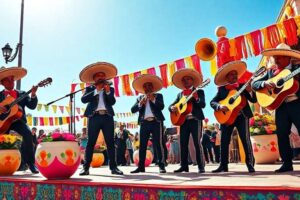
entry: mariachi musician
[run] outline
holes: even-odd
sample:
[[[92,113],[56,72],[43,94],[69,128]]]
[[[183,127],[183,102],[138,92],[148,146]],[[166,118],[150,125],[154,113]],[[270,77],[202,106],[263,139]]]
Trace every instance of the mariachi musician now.
[[[278,140],[279,148],[280,155],[283,161],[282,167],[274,171],[277,173],[293,171],[293,162],[292,164],[293,154],[292,149],[290,143],[289,137],[291,130],[292,123],[294,123],[297,129],[300,130],[300,120],[299,116],[300,108],[300,92],[299,88],[293,93],[285,97],[284,101],[280,104],[275,113],[276,132]],[[289,69],[287,70],[293,71],[299,68],[299,64],[293,64],[291,59],[300,59],[300,51],[293,50],[287,45],[282,43],[275,48],[266,50],[262,52],[262,55],[267,56],[273,56],[276,65],[271,68],[262,78],[252,83],[253,90],[259,90],[265,88],[272,91],[276,86],[274,82],[266,81],[269,79],[278,75],[283,70]],[[299,84],[299,77],[296,76],[294,80],[294,84]]]
[[[134,113],[139,112],[138,122],[140,125],[140,136],[139,159],[138,168],[130,173],[136,173],[145,172],[145,160],[148,141],[151,133],[155,150],[156,150],[158,159],[159,171],[161,173],[166,173],[164,162],[165,161],[164,154],[165,156],[163,145],[163,122],[165,119],[161,111],[164,109],[164,103],[162,94],[156,92],[162,89],[163,85],[162,80],[158,76],[149,74],[144,74],[146,75],[141,75],[135,78],[132,84],[133,88],[138,92],[144,94],[137,98],[136,102],[131,109],[131,112]]]
[[[221,124],[221,161],[219,167],[215,170],[211,171],[215,173],[222,172],[228,172],[228,165],[229,145],[232,133],[234,128],[236,127],[238,131],[240,137],[245,151],[246,157],[246,163],[249,173],[255,172],[254,166],[255,162],[252,149],[252,145],[250,139],[249,122],[249,118],[253,117],[253,114],[250,108],[248,101],[255,103],[257,100],[255,94],[251,90],[251,86],[248,86],[241,94],[242,97],[246,98],[246,102],[245,105],[239,113],[233,123],[229,125]],[[219,87],[216,95],[210,103],[212,108],[216,111],[220,111],[225,113],[229,111],[229,108],[225,105],[221,105],[219,102],[225,99],[228,95],[231,90],[238,90],[243,86],[238,83],[238,79],[246,72],[247,67],[245,62],[239,61],[233,61],[226,64],[219,68],[214,79],[215,84]]]
[[[0,70],[0,81],[1,85],[3,85],[5,89],[0,92],[0,103],[6,100],[7,97],[9,96],[15,99],[24,95],[26,97],[18,103],[18,106],[22,108],[22,117],[11,124],[8,131],[12,130],[23,136],[23,140],[21,148],[22,162],[21,170],[25,170],[28,164],[30,171],[34,174],[39,173],[34,163],[35,163],[33,143],[32,133],[27,124],[25,109],[26,106],[30,109],[35,109],[37,105],[38,101],[36,93],[38,87],[34,86],[31,90],[31,97],[23,91],[15,90],[14,87],[15,81],[19,80],[28,74],[26,69],[21,67],[12,67],[8,68],[2,67]],[[7,112],[6,108],[0,105],[0,114]]]
[[[117,74],[117,68],[112,64],[105,62],[97,62],[86,67],[81,71],[79,76],[81,81],[87,83],[91,83],[93,84],[87,87],[84,94],[81,99],[82,103],[87,103],[87,107],[84,116],[88,118],[88,140],[85,153],[85,162],[82,170],[79,175],[89,175],[89,170],[92,159],[94,147],[96,143],[100,130],[102,130],[107,147],[109,162],[109,167],[112,174],[123,175],[123,172],[117,168],[115,157],[114,130],[114,114],[113,105],[115,104],[116,100],[114,96],[114,88],[110,86],[109,82],[106,80],[114,78]]]
[[[202,121],[204,118],[203,110],[202,110],[205,106],[205,97],[203,89],[198,89],[197,92],[192,93],[195,89],[195,88],[201,84],[203,79],[201,74],[194,70],[186,68],[187,69],[182,69],[175,72],[172,77],[172,81],[175,86],[182,90],[177,96],[176,100],[169,106],[169,111],[172,113],[178,113],[178,108],[174,106],[183,96],[188,96],[192,94],[194,96],[189,100],[192,105],[192,109],[191,113],[187,114],[183,124],[180,127],[180,138],[181,160],[181,167],[173,172],[176,173],[189,172],[188,161],[188,147],[190,135],[191,133],[193,138],[196,154],[196,158],[198,166],[198,173],[205,173],[205,163],[203,157],[203,150],[201,142],[202,134]]]

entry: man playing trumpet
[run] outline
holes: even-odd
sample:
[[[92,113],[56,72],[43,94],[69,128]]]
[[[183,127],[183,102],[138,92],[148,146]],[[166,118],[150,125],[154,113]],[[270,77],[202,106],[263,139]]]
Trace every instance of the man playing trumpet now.
[[[132,84],[134,89],[139,92],[144,94],[139,97],[134,105],[131,109],[131,112],[134,113],[139,112],[138,122],[140,125],[140,140],[139,157],[139,161],[138,168],[130,173],[136,173],[145,172],[145,160],[148,140],[151,132],[152,133],[153,143],[157,153],[159,168],[159,173],[166,173],[164,162],[165,158],[164,157],[163,138],[163,122],[165,119],[161,111],[164,109],[164,103],[162,94],[156,92],[160,90],[163,84],[161,79],[154,75],[146,74],[138,77],[134,80]]]

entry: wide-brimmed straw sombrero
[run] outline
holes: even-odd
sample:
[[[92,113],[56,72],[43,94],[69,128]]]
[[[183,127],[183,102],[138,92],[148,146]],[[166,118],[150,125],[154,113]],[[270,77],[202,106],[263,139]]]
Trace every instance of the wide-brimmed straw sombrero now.
[[[163,85],[162,79],[158,77],[158,76],[150,74],[144,74],[135,78],[132,84],[132,87],[138,92],[144,94],[145,92],[143,88],[143,85],[148,82],[151,82],[153,86],[153,92],[156,92],[162,89]]]
[[[109,79],[110,79],[114,78],[117,74],[117,69],[113,64],[105,62],[98,62],[89,65],[82,70],[79,75],[81,81],[87,83],[94,83],[93,76],[97,73],[101,72],[105,73],[107,81]]]
[[[181,89],[185,89],[185,88],[182,82],[182,78],[186,76],[189,76],[193,78],[194,82],[193,86],[196,87],[200,85],[202,83],[203,79],[202,75],[200,73],[193,69],[185,68],[186,69],[181,69],[175,72],[172,77],[172,81],[175,86]]]
[[[262,55],[265,56],[287,56],[295,58],[300,59],[300,51],[295,50],[291,49],[291,47],[284,43],[280,43],[276,48],[273,48],[262,51]]]
[[[26,76],[27,72],[27,70],[25,68],[21,67],[11,67],[7,68],[5,67],[1,67],[0,70],[0,81],[5,78],[8,77],[13,76],[15,81],[19,80],[25,76]]]
[[[215,76],[214,81],[216,85],[221,86],[228,84],[227,79],[226,81],[226,76],[229,72],[234,70],[237,71],[238,77],[238,79],[246,72],[247,68],[247,66],[245,62],[241,61],[233,61],[225,64],[221,67],[218,70]]]

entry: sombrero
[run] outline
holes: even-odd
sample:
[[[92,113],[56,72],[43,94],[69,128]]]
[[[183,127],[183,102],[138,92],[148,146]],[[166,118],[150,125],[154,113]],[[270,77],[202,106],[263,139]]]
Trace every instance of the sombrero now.
[[[163,85],[162,79],[158,77],[158,76],[150,74],[144,74],[135,78],[132,84],[133,88],[140,93],[145,93],[143,87],[144,84],[148,82],[151,82],[153,86],[153,92],[156,92],[162,89]]]
[[[27,72],[27,70],[25,68],[21,67],[11,67],[7,68],[5,67],[1,67],[0,70],[0,81],[5,78],[11,76],[13,76],[15,81],[18,80],[19,80],[25,76],[26,76]]]
[[[193,86],[196,87],[200,85],[202,83],[203,79],[202,75],[198,72],[195,70],[187,68],[183,69],[181,69],[175,72],[172,77],[172,81],[175,86],[181,89],[185,89],[182,83],[182,78],[186,76],[189,76],[193,78],[194,82]]]
[[[220,68],[218,70],[215,76],[214,81],[216,85],[221,86],[226,85],[227,83],[226,76],[229,72],[234,70],[237,71],[238,77],[238,79],[246,72],[247,68],[247,66],[245,62],[241,61],[233,61],[225,64]]]
[[[82,70],[79,75],[81,81],[87,83],[94,83],[93,76],[97,73],[101,72],[105,73],[107,81],[109,79],[110,79],[114,78],[117,74],[117,69],[113,64],[105,62],[98,62],[89,65]]]
[[[300,59],[300,51],[295,50],[291,49],[291,47],[284,43],[280,43],[276,48],[273,48],[262,51],[262,55],[265,56],[287,56],[295,58]]]

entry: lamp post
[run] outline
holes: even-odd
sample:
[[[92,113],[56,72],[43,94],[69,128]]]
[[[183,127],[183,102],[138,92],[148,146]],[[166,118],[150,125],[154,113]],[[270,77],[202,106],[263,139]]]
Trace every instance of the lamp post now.
[[[3,57],[4,57],[6,64],[13,61],[18,54],[18,67],[22,67],[22,55],[23,37],[23,25],[24,7],[24,0],[22,0],[21,5],[21,11],[20,26],[19,43],[18,43],[14,54],[12,56],[12,52],[13,50],[8,43],[2,48]],[[18,79],[16,88],[19,90],[20,90],[21,86],[21,80],[19,80]]]

